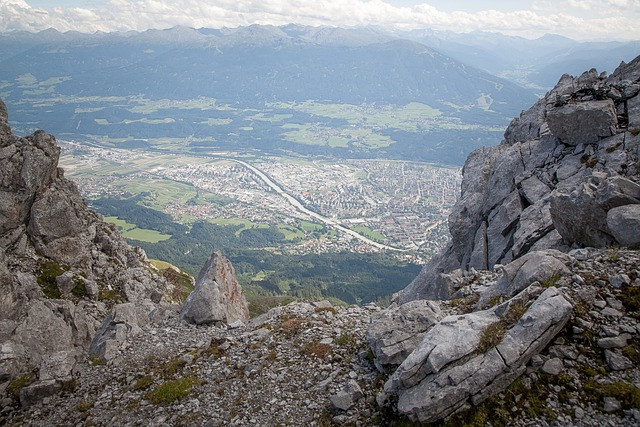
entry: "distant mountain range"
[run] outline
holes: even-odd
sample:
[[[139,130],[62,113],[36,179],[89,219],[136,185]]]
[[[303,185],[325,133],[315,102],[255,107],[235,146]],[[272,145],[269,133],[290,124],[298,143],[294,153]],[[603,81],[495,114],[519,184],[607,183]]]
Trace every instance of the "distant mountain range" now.
[[[375,29],[348,29],[291,25],[280,27],[254,25],[232,29],[195,29],[183,27],[139,32],[86,34],[48,30],[36,34],[17,32],[0,35],[0,96],[10,105],[12,125],[25,134],[41,127],[66,138],[93,135],[141,140],[153,137],[209,139],[222,149],[229,138],[241,141],[243,147],[282,150],[283,127],[275,126],[250,127],[255,132],[242,139],[236,136],[247,131],[247,115],[226,116],[218,110],[205,114],[193,107],[168,108],[163,116],[152,116],[158,109],[132,108],[136,101],[214,99],[217,107],[225,105],[243,111],[266,111],[292,115],[296,125],[310,124],[345,131],[355,125],[347,118],[282,110],[282,103],[340,104],[401,107],[413,103],[428,105],[439,119],[420,123],[415,128],[369,125],[368,131],[392,139],[393,147],[381,149],[348,141],[344,147],[313,148],[313,153],[416,159],[460,163],[474,147],[499,143],[503,127],[554,83],[547,75],[557,79],[557,68],[583,70],[582,61],[607,64],[639,46],[635,43],[603,45],[583,44],[551,35],[534,41],[485,33],[461,35],[427,32],[393,34]],[[309,154],[309,145],[296,141],[286,144],[286,150]],[[224,124],[213,129],[212,119]]]
[[[615,41],[607,42],[580,42],[562,36],[549,34],[533,40],[496,33],[485,32],[457,33],[428,30],[418,30],[399,34],[403,37],[417,41],[438,50],[442,53],[467,64],[528,87],[535,87],[549,90],[558,82],[558,77],[566,73],[576,76],[592,68],[610,73],[623,61],[629,62],[640,53],[640,41],[622,42]]]

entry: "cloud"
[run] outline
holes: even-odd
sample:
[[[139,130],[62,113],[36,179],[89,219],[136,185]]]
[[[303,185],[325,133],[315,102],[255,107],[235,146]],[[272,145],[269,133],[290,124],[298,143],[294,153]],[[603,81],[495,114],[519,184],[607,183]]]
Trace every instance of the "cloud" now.
[[[358,26],[371,25],[394,29],[430,28],[463,32],[477,30],[494,31],[534,38],[546,33],[556,33],[578,38],[640,39],[640,0],[566,0],[556,1],[542,0],[534,1],[532,9],[504,12],[497,10],[487,10],[476,12],[442,12],[427,2],[414,6],[396,7],[382,0],[219,0],[214,3],[197,0],[108,0],[91,8],[33,8],[24,0],[0,0],[0,31],[22,30],[37,31],[52,27],[61,31],[76,30],[81,32],[143,30],[154,28],[160,29],[180,25],[197,28],[204,27],[233,27],[257,23],[279,25],[294,23],[305,25]]]

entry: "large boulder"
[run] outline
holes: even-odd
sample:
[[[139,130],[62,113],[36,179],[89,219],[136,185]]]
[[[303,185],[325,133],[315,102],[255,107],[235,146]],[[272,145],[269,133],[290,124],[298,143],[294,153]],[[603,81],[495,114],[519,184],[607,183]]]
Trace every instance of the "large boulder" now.
[[[195,290],[190,294],[185,302],[180,314],[180,319],[190,323],[201,324],[224,323],[230,324],[238,321],[245,322],[249,319],[248,306],[241,287],[236,278],[234,269],[230,262],[217,250],[210,257],[203,267],[196,282]]]
[[[572,305],[552,286],[543,292],[514,324],[505,324],[506,332],[496,343],[485,348],[488,334],[494,334],[501,329],[492,327],[509,317],[509,308],[501,310],[507,303],[493,309],[460,316],[449,316],[442,320],[425,335],[421,344],[400,366],[387,382],[378,400],[382,403],[389,395],[398,396],[397,411],[415,421],[423,423],[435,422],[457,411],[480,403],[487,398],[503,390],[525,370],[528,361],[545,347],[563,328],[571,314]]]
[[[115,305],[103,322],[100,328],[95,334],[89,348],[89,355],[107,361],[115,359],[125,343],[132,338],[142,333],[142,328],[149,323],[151,314],[156,307],[153,303],[149,302],[145,304],[124,303]]]
[[[437,303],[425,300],[416,300],[388,310],[384,310],[372,314],[371,321],[366,333],[366,339],[373,352],[376,367],[382,372],[388,372],[401,364],[404,360],[416,347],[421,341],[426,332],[444,316]]]
[[[548,112],[546,119],[551,133],[557,137],[566,145],[575,146],[579,144],[590,144],[597,143],[600,139],[611,136],[615,133],[615,128],[618,123],[616,110],[614,102],[610,100],[592,101],[568,104],[552,110]]]
[[[607,212],[606,222],[612,234],[620,245],[626,246],[632,248],[636,248],[640,247],[640,204],[634,204],[617,207],[612,209]]]

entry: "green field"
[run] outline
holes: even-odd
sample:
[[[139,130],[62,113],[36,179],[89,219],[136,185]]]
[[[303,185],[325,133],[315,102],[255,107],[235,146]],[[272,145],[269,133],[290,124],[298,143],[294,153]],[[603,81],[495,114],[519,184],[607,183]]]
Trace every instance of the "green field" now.
[[[157,231],[139,228],[134,224],[129,223],[116,217],[104,217],[105,222],[113,223],[119,228],[123,237],[126,238],[151,243],[157,243],[171,238],[171,235],[163,234]]]
[[[367,227],[361,226],[356,226],[354,227],[350,227],[352,230],[370,239],[375,241],[382,242],[386,240],[386,237],[380,233]]]

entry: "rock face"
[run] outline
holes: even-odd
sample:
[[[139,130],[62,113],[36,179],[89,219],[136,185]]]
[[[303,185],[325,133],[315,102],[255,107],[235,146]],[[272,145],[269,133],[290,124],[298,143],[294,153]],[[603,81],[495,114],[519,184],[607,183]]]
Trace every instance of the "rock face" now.
[[[111,225],[104,223],[100,216],[88,209],[76,186],[64,177],[63,170],[58,167],[60,151],[53,136],[40,131],[23,138],[12,135],[5,104],[0,99],[0,379],[10,379],[22,372],[40,371],[34,384],[24,389],[23,404],[28,405],[61,389],[69,379],[77,354],[85,353],[109,306],[118,301],[143,302],[159,302],[163,294],[165,281],[152,273],[144,252],[129,246]]]
[[[636,273],[603,277],[601,271],[591,271],[584,277],[571,274],[578,262],[589,262],[591,251],[583,248],[567,253],[571,248],[590,247],[640,247],[640,136],[639,121],[640,56],[629,64],[623,64],[608,78],[592,70],[577,78],[564,75],[554,89],[510,124],[500,145],[473,151],[464,165],[460,197],[448,218],[452,240],[442,252],[430,260],[417,278],[404,290],[395,296],[392,307],[373,316],[367,339],[376,358],[376,366],[382,373],[393,372],[376,400],[417,422],[432,423],[474,406],[505,390],[517,377],[539,369],[546,376],[579,375],[573,362],[581,357],[576,347],[563,345],[564,338],[556,338],[572,315],[575,298],[580,302],[579,315],[584,316],[586,306],[598,307],[590,312],[595,319],[623,319],[623,309],[633,302],[640,282]],[[604,327],[595,347],[611,371],[625,373],[633,368],[630,350],[640,331],[633,324],[616,328]],[[438,299],[449,316],[414,327],[415,308],[425,306]],[[623,293],[625,304],[611,295],[605,301],[595,301],[595,286],[607,284]],[[575,336],[594,330],[593,321],[581,320],[570,329]],[[622,408],[610,395],[604,403],[613,412]],[[541,354],[554,338],[557,344],[543,358]],[[583,408],[574,413],[585,415]]]
[[[478,404],[510,383],[523,372],[529,359],[543,349],[563,327],[570,315],[572,306],[555,288],[549,288],[536,299],[522,316],[511,325],[497,345],[481,348],[488,334],[497,333],[490,328],[502,320],[498,314],[503,306],[490,310],[471,313],[463,316],[453,316],[445,318],[426,334],[421,344],[400,366],[385,385],[384,392],[398,396],[398,411],[415,421],[424,422],[434,422],[472,404]]]
[[[238,321],[245,322],[249,319],[248,306],[241,287],[236,278],[233,265],[216,250],[211,256],[203,267],[196,282],[195,289],[187,298],[180,314],[180,319],[191,323],[200,324],[224,323],[231,324]]]
[[[534,250],[549,249],[565,250],[573,245],[602,247],[615,246],[634,246],[635,239],[628,240],[620,230],[630,229],[632,206],[640,204],[638,159],[640,143],[638,131],[640,111],[635,107],[639,102],[640,57],[627,64],[623,64],[608,78],[592,70],[577,78],[564,75],[554,89],[510,124],[500,145],[480,148],[469,155],[464,167],[460,198],[449,216],[449,227],[452,237],[448,247],[426,265],[421,273],[396,299],[400,304],[418,299],[448,299],[454,291],[442,275],[457,269],[491,269],[498,264],[506,264]],[[609,222],[617,229],[616,233],[610,228]]]
[[[443,316],[439,306],[431,301],[417,300],[398,307],[373,314],[371,324],[366,333],[366,338],[374,354],[376,366],[381,372],[392,372],[410,354],[422,340],[424,334],[440,320]]]

